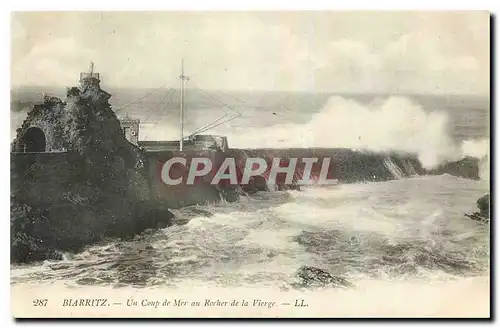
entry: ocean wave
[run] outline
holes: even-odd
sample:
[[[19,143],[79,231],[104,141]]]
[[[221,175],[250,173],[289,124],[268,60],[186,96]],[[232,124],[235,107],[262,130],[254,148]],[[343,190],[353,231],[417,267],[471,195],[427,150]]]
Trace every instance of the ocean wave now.
[[[471,180],[459,180],[454,177],[436,177],[422,177],[378,183],[351,184],[317,188],[306,188],[302,191],[258,193],[239,203],[221,204],[180,209],[176,215],[191,218],[188,223],[142,234],[129,241],[108,240],[88,247],[83,251],[67,257],[62,261],[14,267],[11,271],[12,282],[17,283],[65,280],[71,285],[130,285],[151,286],[172,284],[178,285],[184,282],[197,280],[224,286],[286,286],[302,264],[324,269],[334,275],[344,276],[354,283],[365,278],[425,280],[439,273],[455,278],[483,275],[489,264],[489,230],[466,218],[463,214],[473,209],[475,199],[484,193],[484,183]]]
[[[375,100],[367,104],[347,97],[331,96],[326,104],[305,123],[289,123],[295,119],[291,116],[288,121],[261,128],[242,126],[221,126],[212,132],[228,136],[231,147],[238,148],[307,148],[316,147],[361,149],[375,151],[391,151],[415,153],[425,168],[432,168],[445,161],[458,160],[466,156],[481,158],[486,155],[489,147],[489,139],[467,140],[458,145],[450,136],[450,118],[448,113],[443,110],[428,110],[409,97],[395,96]],[[266,121],[267,113],[262,113],[262,121]],[[293,115],[292,111],[287,115]]]
[[[286,147],[340,147],[371,150],[376,151],[394,151],[409,152],[418,154],[420,162],[428,169],[445,160],[455,159],[459,156],[457,147],[447,133],[449,122],[448,115],[443,111],[426,111],[422,106],[408,98],[395,96],[367,104],[363,104],[355,100],[333,95],[319,112],[313,115],[309,122],[302,124],[282,124],[262,129],[246,130],[246,134],[239,134],[231,135],[231,146],[244,148],[271,147],[281,148]]]

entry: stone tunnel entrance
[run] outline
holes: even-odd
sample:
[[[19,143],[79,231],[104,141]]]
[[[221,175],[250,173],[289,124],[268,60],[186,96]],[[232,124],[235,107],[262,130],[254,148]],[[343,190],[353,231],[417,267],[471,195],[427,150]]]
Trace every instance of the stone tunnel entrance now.
[[[46,138],[44,132],[40,128],[34,127],[30,127],[25,133],[23,137],[23,152],[46,152]]]

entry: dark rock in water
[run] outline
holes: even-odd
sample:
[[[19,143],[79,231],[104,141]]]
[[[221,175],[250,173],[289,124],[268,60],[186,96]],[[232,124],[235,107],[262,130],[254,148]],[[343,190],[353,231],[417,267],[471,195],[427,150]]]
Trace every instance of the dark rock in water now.
[[[475,212],[471,214],[465,214],[465,216],[473,220],[484,223],[488,223],[490,219],[490,196],[491,195],[487,194],[477,200],[477,206],[479,210],[479,212]]]
[[[97,280],[97,279],[89,277],[83,277],[85,278],[81,278],[77,280],[76,279],[76,283],[80,285],[96,285],[98,281]]]
[[[235,202],[239,200],[239,188],[238,188],[234,186],[230,186],[230,187],[221,188],[220,192],[223,199],[228,202]]]
[[[490,215],[490,196],[491,195],[487,194],[477,200],[477,206],[480,211],[479,213],[483,216],[489,219]]]
[[[136,220],[135,224],[134,233],[141,232],[148,228],[159,229],[163,229],[173,224],[174,216],[169,210],[166,205],[156,201],[143,201],[136,206],[136,211],[135,216]]]
[[[458,161],[448,162],[443,164],[434,169],[428,171],[428,174],[436,175],[445,174],[449,174],[455,176],[460,177],[477,180],[480,178],[479,173],[479,159],[471,157],[466,157]]]
[[[267,183],[264,177],[260,176],[254,176],[249,179],[249,183],[245,185],[241,185],[242,190],[246,193],[249,194],[253,194],[259,191],[268,191],[268,188]]]
[[[313,267],[307,266],[303,266],[299,268],[296,274],[300,281],[293,287],[306,288],[330,287],[341,288],[352,287],[355,286],[344,278],[335,276],[323,270]]]
[[[194,206],[191,206],[183,208],[181,212],[179,210],[179,217],[183,217],[186,219],[190,219],[196,217],[202,216],[203,217],[209,217],[213,216],[213,213],[202,208],[201,208]]]

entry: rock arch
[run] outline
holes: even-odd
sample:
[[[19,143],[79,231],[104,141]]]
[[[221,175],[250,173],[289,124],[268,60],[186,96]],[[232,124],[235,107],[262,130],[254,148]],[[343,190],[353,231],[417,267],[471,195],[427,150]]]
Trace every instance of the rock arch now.
[[[40,128],[36,127],[31,127],[27,129],[23,136],[22,143],[22,148],[24,152],[46,152],[46,137],[44,132]]]

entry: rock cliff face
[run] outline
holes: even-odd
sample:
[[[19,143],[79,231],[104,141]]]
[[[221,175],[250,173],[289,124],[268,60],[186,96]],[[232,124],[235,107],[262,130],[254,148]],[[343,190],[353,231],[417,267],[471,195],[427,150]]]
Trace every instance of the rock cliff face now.
[[[479,212],[475,212],[471,214],[464,214],[468,217],[473,220],[484,223],[488,223],[490,220],[490,196],[491,195],[487,194],[477,200],[477,206],[479,210]]]
[[[52,97],[46,97],[43,104],[35,105],[20,129],[12,145],[14,152],[11,156],[11,261],[39,260],[54,256],[59,251],[75,251],[106,236],[128,237],[148,228],[165,227],[171,223],[173,216],[164,205],[149,199],[150,191],[144,162],[146,158],[139,148],[127,141],[122,132],[119,121],[109,105],[109,94],[101,90],[97,79],[89,79],[82,87],[69,89],[65,101]]]
[[[490,217],[490,196],[491,195],[487,194],[477,200],[477,206],[480,211],[479,213],[483,216],[489,219]]]

